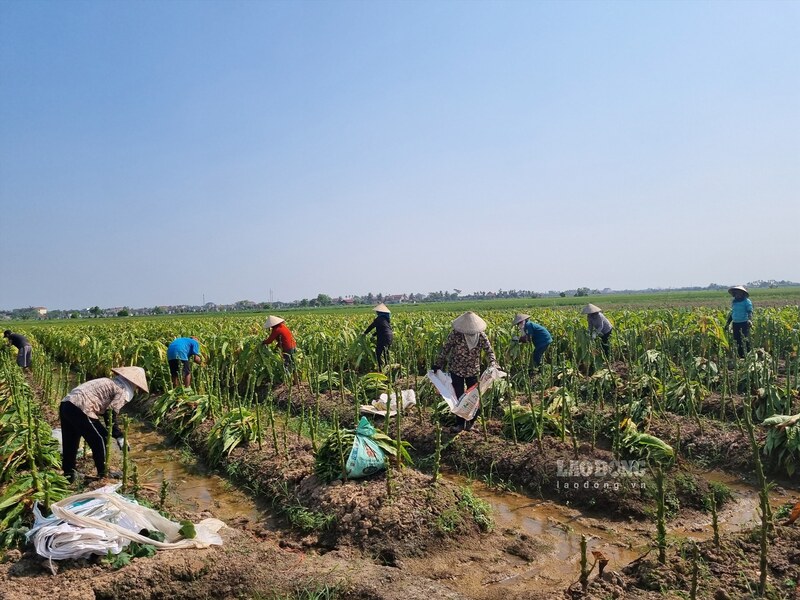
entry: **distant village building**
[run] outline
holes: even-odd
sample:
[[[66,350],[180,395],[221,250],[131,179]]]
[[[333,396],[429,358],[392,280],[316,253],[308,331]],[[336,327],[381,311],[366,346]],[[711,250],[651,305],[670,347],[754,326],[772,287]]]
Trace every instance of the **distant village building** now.
[[[34,307],[34,309],[39,317],[45,317],[47,314],[47,308],[43,307]]]

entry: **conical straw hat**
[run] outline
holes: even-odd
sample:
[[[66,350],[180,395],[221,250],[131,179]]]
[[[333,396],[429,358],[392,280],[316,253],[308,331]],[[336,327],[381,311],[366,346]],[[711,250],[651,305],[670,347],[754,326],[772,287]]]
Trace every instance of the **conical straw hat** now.
[[[734,294],[734,291],[740,291],[744,292],[746,296],[749,296],[749,293],[747,289],[742,285],[736,285],[738,286],[733,286],[728,289],[728,293],[732,295]]]
[[[112,372],[116,373],[131,383],[145,392],[149,392],[149,389],[144,368],[133,366],[124,367],[112,368]]]
[[[285,321],[284,319],[276,316],[269,316],[266,322],[265,323],[265,328],[269,329]]]
[[[513,322],[514,325],[517,325],[525,321],[525,320],[530,318],[530,315],[528,315],[523,313],[519,313],[515,315]]]
[[[592,314],[602,312],[602,309],[595,305],[590,303],[585,306],[582,310],[583,315],[584,314]]]
[[[381,303],[374,307],[374,311],[376,312],[385,313],[391,313],[390,309],[383,303]]]
[[[461,315],[452,322],[452,326],[455,331],[465,334],[473,334],[483,332],[486,328],[487,324],[484,320],[472,311],[468,311]]]

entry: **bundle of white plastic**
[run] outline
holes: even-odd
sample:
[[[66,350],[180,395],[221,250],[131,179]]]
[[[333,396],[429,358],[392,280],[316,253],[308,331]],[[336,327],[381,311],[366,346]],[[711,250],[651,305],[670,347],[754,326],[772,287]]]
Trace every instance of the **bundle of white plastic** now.
[[[120,484],[115,484],[66,498],[52,505],[52,516],[44,517],[36,506],[34,507],[35,523],[27,535],[28,541],[32,539],[38,554],[51,560],[84,558],[94,555],[118,554],[132,541],[152,545],[158,549],[203,548],[213,545],[223,545],[218,532],[225,524],[217,519],[206,519],[195,525],[196,537],[191,539],[183,538],[179,532],[180,525],[164,517],[154,510],[142,506],[115,493]],[[138,533],[144,529],[163,532],[166,541],[160,542]]]
[[[386,416],[388,407],[390,417],[397,415],[397,403],[396,394],[393,392],[389,395],[383,392],[378,399],[374,400],[368,405],[361,405],[361,414],[372,414]],[[414,389],[408,390],[401,390],[402,407],[404,411],[416,405],[416,397]]]

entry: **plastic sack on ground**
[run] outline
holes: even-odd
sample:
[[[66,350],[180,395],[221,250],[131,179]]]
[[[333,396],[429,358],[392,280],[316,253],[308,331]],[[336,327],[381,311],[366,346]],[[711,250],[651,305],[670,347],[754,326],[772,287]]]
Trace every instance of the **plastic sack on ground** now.
[[[179,534],[180,525],[164,517],[154,510],[142,506],[117,494],[116,490],[121,484],[115,484],[92,491],[67,497],[51,506],[53,515],[44,518],[37,506],[34,506],[35,521],[27,536],[28,541],[32,541],[39,555],[52,560],[85,558],[94,555],[118,554],[132,541],[151,545],[159,549],[203,548],[213,545],[223,545],[218,532],[225,524],[217,519],[205,519],[195,526],[196,538],[186,540]],[[143,529],[162,532],[165,536],[165,542],[153,540],[139,533]]]
[[[373,401],[368,405],[361,405],[360,409],[362,414],[370,414],[383,416],[386,417],[388,404],[389,416],[393,416],[397,414],[397,402],[395,393],[388,394],[382,393],[378,399]],[[416,396],[414,390],[401,390],[402,407],[404,411],[416,404]]]
[[[474,418],[480,406],[480,397],[488,391],[496,380],[503,378],[508,374],[496,367],[489,367],[483,373],[477,383],[465,391],[461,397],[455,400],[455,393],[450,375],[441,371],[435,373],[429,370],[427,375],[450,407],[451,412],[469,421]]]
[[[357,478],[369,476],[385,468],[385,456],[383,450],[370,438],[374,435],[375,430],[366,417],[362,417],[355,432],[355,437],[352,449],[346,463],[347,476],[351,478]]]

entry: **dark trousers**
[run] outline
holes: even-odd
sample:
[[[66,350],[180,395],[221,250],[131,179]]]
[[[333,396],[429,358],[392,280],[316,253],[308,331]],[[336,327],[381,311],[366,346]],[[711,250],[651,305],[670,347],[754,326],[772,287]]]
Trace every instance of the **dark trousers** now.
[[[285,370],[290,373],[294,371],[296,366],[295,363],[295,358],[296,348],[288,351],[283,351],[282,356]]]
[[[59,415],[62,432],[62,443],[63,447],[62,460],[62,468],[65,476],[72,481],[74,477],[77,455],[81,438],[85,439],[91,449],[97,472],[98,477],[105,477],[105,468],[107,429],[103,423],[96,419],[91,419],[76,406],[67,400],[60,403]]]
[[[601,350],[605,358],[608,359],[610,355],[610,337],[613,330],[607,333],[600,336],[601,346]]]
[[[549,346],[549,343],[541,346],[535,346],[532,358],[533,367],[539,367],[541,364],[542,358],[545,352]]]
[[[389,358],[389,348],[392,342],[386,343],[382,343],[379,341],[376,346],[376,350],[375,351],[378,370],[381,371],[383,367],[383,364],[388,364]]]
[[[739,323],[733,322],[733,335],[737,345],[738,356],[743,358],[750,349],[750,322],[743,322]]]
[[[462,377],[451,372],[451,378],[454,390],[457,398],[460,398],[463,394],[465,390],[465,385],[468,388],[476,384],[478,380],[477,376],[467,377]],[[456,420],[458,425],[464,426],[468,421],[456,415]],[[474,423],[477,417],[477,412],[475,417],[468,422],[470,423]]]

